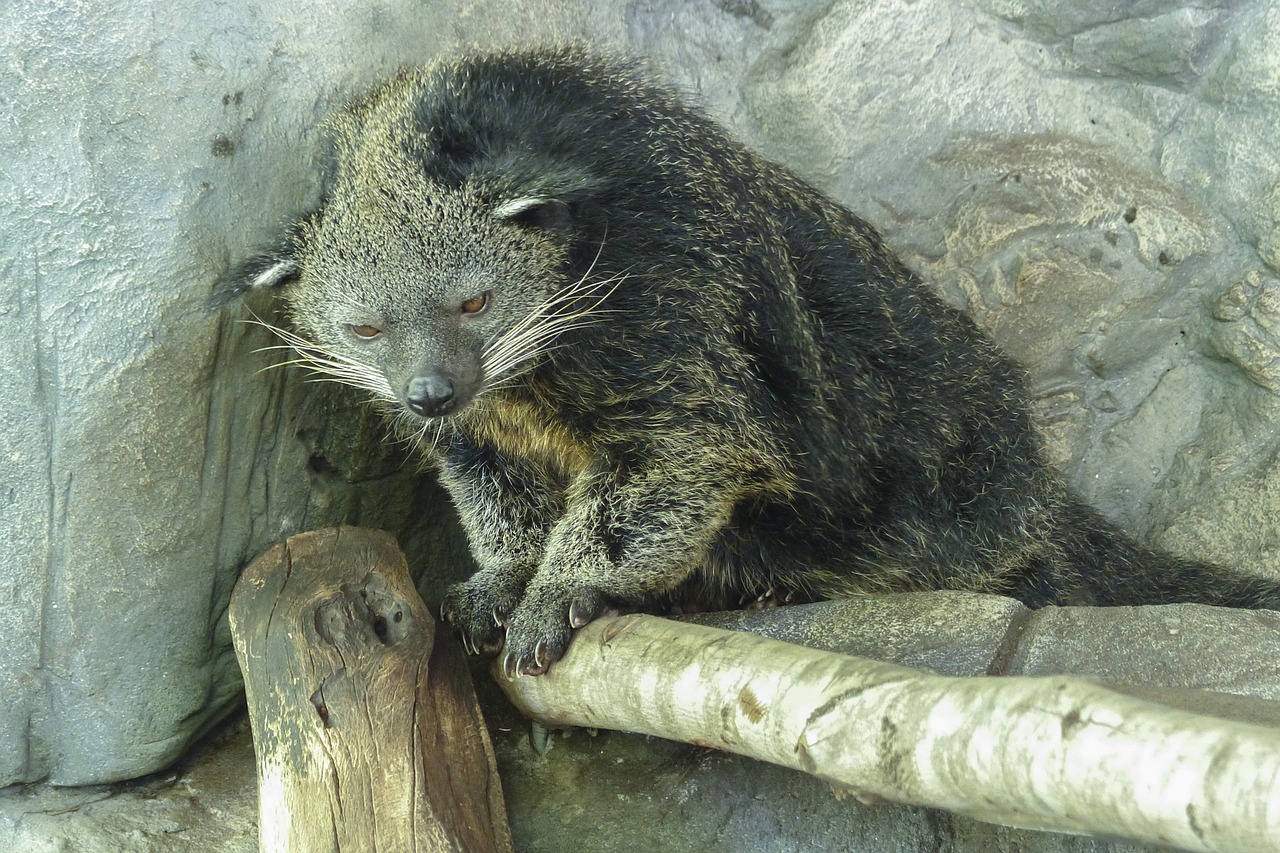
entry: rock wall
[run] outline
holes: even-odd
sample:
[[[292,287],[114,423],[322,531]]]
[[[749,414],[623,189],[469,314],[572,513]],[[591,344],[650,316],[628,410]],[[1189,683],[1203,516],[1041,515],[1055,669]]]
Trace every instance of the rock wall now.
[[[453,50],[571,38],[644,55],[760,151],[795,168],[880,227],[905,258],[1024,361],[1051,451],[1080,491],[1135,532],[1174,549],[1274,572],[1280,496],[1275,464],[1280,398],[1280,9],[1263,0],[1211,6],[1156,0],[1099,8],[1031,0],[825,0],[670,0],[436,3],[360,0],[351,3],[13,0],[1,10],[0,147],[0,542],[0,784],[43,779],[70,785],[125,778],[160,769],[238,702],[239,681],[226,632],[225,604],[239,566],[289,532],[342,521],[395,529],[421,567],[427,593],[467,568],[444,499],[350,396],[269,366],[271,339],[239,309],[217,316],[204,308],[210,285],[316,195],[316,125],[336,102],[399,67]]]

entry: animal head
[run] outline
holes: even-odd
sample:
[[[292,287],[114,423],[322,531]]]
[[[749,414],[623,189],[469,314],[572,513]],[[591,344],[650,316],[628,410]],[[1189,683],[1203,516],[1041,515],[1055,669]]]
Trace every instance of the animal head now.
[[[303,363],[335,380],[361,386],[394,411],[429,419],[456,414],[486,391],[530,368],[561,334],[584,324],[617,278],[592,272],[606,233],[596,192],[605,178],[591,170],[600,162],[589,148],[592,128],[575,119],[564,88],[529,80],[514,64],[571,77],[582,72],[566,54],[557,70],[533,58],[502,57],[403,73],[330,121],[331,162],[321,205],[291,228],[281,250],[251,262],[220,287],[222,300],[250,289],[277,288],[287,304],[294,330],[281,332]]]

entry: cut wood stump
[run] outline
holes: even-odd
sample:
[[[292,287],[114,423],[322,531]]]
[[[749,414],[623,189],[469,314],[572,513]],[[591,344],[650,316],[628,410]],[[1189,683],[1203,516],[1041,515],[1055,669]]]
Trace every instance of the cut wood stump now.
[[[414,588],[404,558],[389,534],[346,526],[297,535],[257,559],[245,571],[232,594],[229,616],[237,657],[244,676],[256,757],[260,807],[260,841],[263,851],[512,851],[513,847],[493,752],[460,647],[447,631],[437,632],[435,622]]]

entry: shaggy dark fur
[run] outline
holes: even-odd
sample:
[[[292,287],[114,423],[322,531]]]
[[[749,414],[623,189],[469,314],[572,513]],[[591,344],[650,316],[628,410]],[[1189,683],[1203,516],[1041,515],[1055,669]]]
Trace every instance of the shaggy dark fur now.
[[[1044,463],[1024,398],[1022,373],[961,313],[949,307],[897,260],[870,226],[786,170],[747,151],[716,125],[631,69],[572,50],[473,57],[396,77],[335,119],[333,168],[323,204],[292,231],[286,250],[239,277],[243,287],[283,284],[302,352],[337,379],[366,387],[435,460],[465,524],[480,571],[450,592],[442,610],[475,649],[507,649],[508,672],[538,673],[562,655],[572,631],[612,606],[631,608],[691,599],[711,607],[759,596],[821,598],[869,591],[950,588],[1009,594],[1029,604],[1203,602],[1251,608],[1278,604],[1277,584],[1143,549],[1075,497]]]

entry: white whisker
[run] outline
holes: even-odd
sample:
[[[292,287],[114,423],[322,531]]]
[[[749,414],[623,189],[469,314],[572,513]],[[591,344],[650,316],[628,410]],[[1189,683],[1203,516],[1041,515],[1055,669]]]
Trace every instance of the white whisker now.
[[[386,380],[381,370],[374,366],[333,351],[312,342],[293,332],[266,322],[255,316],[250,322],[268,329],[286,343],[260,348],[259,352],[285,349],[292,350],[295,357],[278,362],[263,369],[272,369],[287,365],[298,365],[310,370],[317,375],[312,381],[330,381],[363,389],[383,401],[395,403],[397,399]]]
[[[553,341],[566,332],[586,327],[602,320],[610,311],[599,307],[617,288],[626,277],[622,275],[596,280],[589,279],[589,271],[578,282],[528,312],[520,321],[491,340],[482,351],[485,380],[484,393],[507,385],[517,368],[554,350]]]

